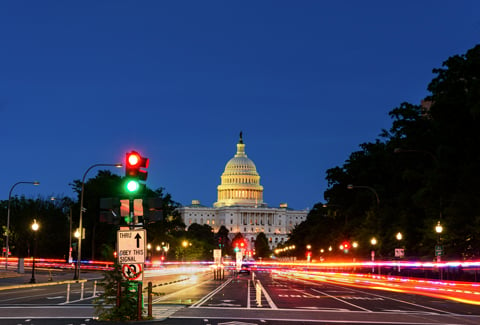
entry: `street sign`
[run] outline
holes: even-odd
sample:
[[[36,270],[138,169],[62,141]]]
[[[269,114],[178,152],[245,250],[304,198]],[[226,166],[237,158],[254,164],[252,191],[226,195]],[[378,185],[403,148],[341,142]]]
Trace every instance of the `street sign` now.
[[[221,264],[221,249],[214,249],[213,252],[214,258],[214,262],[216,265]]]
[[[119,264],[142,264],[145,262],[145,258],[146,250],[145,252],[146,233],[146,229],[136,229],[134,230],[121,230],[117,231],[117,238],[118,260]]]
[[[404,249],[402,248],[396,248],[395,251],[395,257],[404,257]]]
[[[143,264],[123,264],[122,267],[122,275],[126,280],[133,281],[143,281]]]
[[[242,252],[236,252],[236,268],[237,272],[241,270],[242,263],[243,257],[243,256]]]
[[[435,248],[435,256],[442,256],[443,254],[443,246],[441,245],[436,245]]]

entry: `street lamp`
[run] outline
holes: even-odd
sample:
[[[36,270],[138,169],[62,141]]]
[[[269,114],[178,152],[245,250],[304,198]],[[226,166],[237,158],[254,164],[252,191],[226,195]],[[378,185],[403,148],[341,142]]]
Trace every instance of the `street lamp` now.
[[[401,258],[404,257],[404,249],[402,248],[398,248],[398,251],[396,248],[395,253],[395,257]],[[395,237],[399,243],[403,238],[403,236],[401,232],[398,232]],[[401,270],[400,263],[399,261],[398,268],[398,272],[402,271]]]
[[[96,167],[104,167],[111,166],[115,167],[120,168],[123,166],[120,162],[116,164],[95,164],[89,167],[85,172],[83,176],[82,181],[80,200],[80,206],[79,227],[80,235],[78,238],[78,249],[77,260],[74,277],[74,280],[79,280],[81,261],[81,247],[83,231],[83,212],[84,208],[83,206],[84,190],[85,180],[86,176],[90,170]]]
[[[362,186],[349,184],[348,186],[347,184],[347,189],[351,189],[362,188],[370,190],[375,196],[376,198],[377,207],[379,206],[380,202],[379,197],[377,193],[374,188],[373,188],[369,186]]]
[[[371,258],[372,263],[374,263],[375,257],[375,252],[374,247],[377,243],[377,239],[374,237],[372,237],[370,241],[371,245],[372,245]],[[374,272],[374,264],[372,264],[372,275]]]
[[[35,258],[37,246],[37,240],[36,235],[39,228],[39,224],[35,221],[37,220],[35,218],[34,221],[32,225],[31,226],[32,231],[33,229],[34,235],[34,244],[32,258],[32,275],[31,279],[29,283],[36,283],[35,276]]]
[[[7,213],[7,217],[6,238],[6,258],[5,269],[7,270],[8,265],[9,247],[9,233],[10,215],[11,207],[10,209],[12,192],[15,187],[20,184],[29,184],[36,185],[34,186],[41,184],[37,181],[30,182],[28,181],[21,181],[16,183],[11,187],[11,188],[9,192],[8,202]]]
[[[401,239],[402,241],[403,236],[401,232],[398,232],[396,235],[396,239],[400,241]]]
[[[441,237],[440,239],[441,234],[443,231],[443,227],[440,222],[441,221],[438,221],[436,227],[435,225],[435,230],[438,236],[437,237],[437,246],[435,250],[437,257],[437,262],[441,262],[441,255],[443,252],[443,250],[440,244],[441,244]]]
[[[441,261],[441,256],[443,253],[443,248],[441,244],[441,233],[443,232],[443,228],[440,222],[441,221],[438,221],[436,227],[435,225],[435,230],[438,236],[437,237],[437,244],[435,249],[435,253],[437,258],[437,263],[440,263]],[[443,271],[440,265],[439,264],[440,274],[440,280],[443,280]]]

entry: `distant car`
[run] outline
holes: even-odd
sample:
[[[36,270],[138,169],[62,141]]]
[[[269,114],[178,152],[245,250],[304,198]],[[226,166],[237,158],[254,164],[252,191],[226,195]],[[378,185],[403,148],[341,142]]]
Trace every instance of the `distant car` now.
[[[250,274],[250,270],[249,265],[243,264],[240,270],[239,269],[239,274],[248,274],[246,275]]]

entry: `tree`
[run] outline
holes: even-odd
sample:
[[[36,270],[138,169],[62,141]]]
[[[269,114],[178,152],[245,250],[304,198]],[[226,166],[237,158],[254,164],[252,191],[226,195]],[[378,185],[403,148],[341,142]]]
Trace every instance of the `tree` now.
[[[344,224],[325,216],[318,205],[310,213],[305,222],[294,229],[289,240],[293,243],[317,240],[323,246],[325,240],[334,241],[329,235],[353,238],[361,242],[359,249],[362,254],[367,254],[369,237],[375,235],[379,240],[378,253],[391,257],[396,243],[393,235],[399,231],[403,232],[407,254],[431,260],[437,236],[433,230],[436,223],[440,220],[445,229],[441,237],[448,257],[472,258],[480,256],[480,186],[480,170],[477,165],[480,160],[480,62],[480,44],[463,55],[455,55],[444,62],[442,68],[433,70],[435,77],[427,87],[431,93],[420,105],[402,103],[388,114],[393,120],[391,129],[382,131],[376,142],[360,144],[360,150],[352,153],[344,164],[327,170],[328,187],[324,194],[328,206],[342,206],[341,212],[349,222]],[[381,199],[380,204],[375,204],[369,191],[347,189],[348,184],[369,186],[375,189]],[[314,237],[312,233],[326,234]]]
[[[13,255],[20,257],[30,256],[32,254],[33,236],[31,229],[31,225],[35,218],[40,226],[37,235],[39,243],[37,253],[44,257],[66,258],[69,250],[69,223],[70,219],[69,209],[72,205],[71,199],[64,197],[58,197],[54,199],[38,197],[33,199],[23,196],[19,197],[13,196],[10,203],[11,207],[9,246]],[[2,224],[6,224],[8,200],[0,202],[0,217],[2,220]],[[6,227],[4,227],[4,232],[6,231]]]
[[[215,236],[215,241],[220,249],[222,249],[222,253],[225,254],[231,254],[231,244],[229,238],[229,230],[223,225],[222,225]]]
[[[255,256],[258,258],[266,258],[270,257],[271,251],[269,245],[268,240],[264,232],[260,232],[257,236],[255,240]]]
[[[92,244],[82,247],[82,255],[87,256],[91,255],[92,259],[99,256],[104,259],[111,259],[103,253],[108,252],[115,247],[117,226],[100,222],[100,198],[112,198],[127,199],[126,195],[123,191],[123,178],[114,174],[107,170],[100,170],[96,176],[87,180],[84,185],[84,206],[86,210],[83,214],[83,223],[85,230],[85,242]],[[179,204],[172,200],[171,195],[164,192],[163,188],[153,190],[146,187],[141,198],[145,200],[148,198],[161,198],[161,210],[163,218],[154,223],[145,224],[147,231],[147,238],[152,238],[151,244],[159,245],[163,242],[174,243],[177,234],[183,232],[185,227],[177,210]],[[82,185],[80,180],[75,180],[71,183],[73,190],[78,194],[78,198],[80,202],[81,189]],[[117,222],[121,224],[125,222],[120,216]]]

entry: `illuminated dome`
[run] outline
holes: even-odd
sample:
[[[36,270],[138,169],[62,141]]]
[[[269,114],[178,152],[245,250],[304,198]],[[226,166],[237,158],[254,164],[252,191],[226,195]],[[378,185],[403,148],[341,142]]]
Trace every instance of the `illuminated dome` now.
[[[248,158],[245,152],[245,144],[243,143],[242,132],[240,132],[240,138],[237,144],[237,151],[234,157],[229,160],[221,177],[221,184],[217,187],[218,195],[217,201],[214,205],[215,207],[230,206],[266,206],[263,202],[263,186],[260,185],[260,177],[252,160]]]

